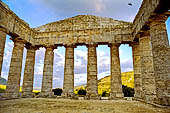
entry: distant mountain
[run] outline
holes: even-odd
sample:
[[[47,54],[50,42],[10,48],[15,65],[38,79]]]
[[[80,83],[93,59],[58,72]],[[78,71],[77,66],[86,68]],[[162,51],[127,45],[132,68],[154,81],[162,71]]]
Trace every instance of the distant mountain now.
[[[0,77],[0,85],[7,85],[7,80],[4,78]]]

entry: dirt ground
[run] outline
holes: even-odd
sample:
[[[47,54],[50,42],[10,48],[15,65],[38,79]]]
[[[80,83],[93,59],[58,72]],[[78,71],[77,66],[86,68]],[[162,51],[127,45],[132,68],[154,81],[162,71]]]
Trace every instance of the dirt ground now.
[[[6,100],[0,101],[0,113],[170,113],[170,109],[168,108],[161,108],[155,107],[151,105],[136,101],[118,100],[79,100],[59,99],[49,99],[37,98],[33,98],[31,99],[24,99]]]

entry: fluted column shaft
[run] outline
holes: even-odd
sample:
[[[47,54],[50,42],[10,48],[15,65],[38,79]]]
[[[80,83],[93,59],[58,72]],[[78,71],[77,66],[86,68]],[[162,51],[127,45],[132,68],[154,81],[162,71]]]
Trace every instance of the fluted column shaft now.
[[[23,84],[22,91],[23,95],[21,96],[26,97],[32,97],[33,95],[32,90],[33,92],[33,86],[34,72],[35,58],[35,53],[36,49],[33,47],[26,47],[27,49],[27,54],[25,67],[24,74]]]
[[[155,17],[153,21],[150,25],[150,33],[152,46],[153,56],[154,70],[156,85],[156,91],[157,99],[158,97],[157,103],[163,105],[170,105],[170,69],[170,51],[168,38],[165,21],[166,21],[167,17],[162,15],[161,16]]]
[[[47,47],[46,49],[44,63],[43,77],[41,91],[41,96],[50,96],[48,97],[52,96],[53,93],[52,92],[53,75],[53,62],[54,54],[53,50],[55,50],[51,47]]]
[[[2,31],[0,31],[0,78],[1,76],[2,67],[3,61],[4,51],[6,38],[6,33]]]
[[[122,88],[121,73],[120,65],[119,50],[119,45],[115,44],[108,45],[110,46],[111,64],[111,87],[110,96],[112,99],[117,98],[122,98],[123,96]]]
[[[87,46],[88,48],[88,57],[87,72],[87,95],[89,98],[98,97],[98,86],[97,71],[97,56],[96,49],[97,45],[95,45],[92,44]]]
[[[135,97],[137,98],[141,98],[142,96],[142,82],[141,67],[141,61],[140,50],[139,43],[137,42],[135,43],[133,43],[132,46],[133,59],[133,63],[134,77],[134,83]]]
[[[10,68],[8,76],[8,80],[6,90],[6,96],[9,98],[18,98],[19,94],[20,85],[21,73],[22,67],[23,53],[24,45],[23,41],[18,40],[14,40],[14,46],[12,54],[11,65],[10,63]]]
[[[67,46],[66,45],[65,57],[65,61],[64,74],[64,78],[63,89],[63,93],[62,95],[66,97],[73,97],[74,95],[74,46],[69,46],[71,45]]]
[[[153,65],[153,58],[151,44],[150,37],[149,35],[147,36],[140,37],[139,41],[140,45],[141,59],[141,66],[142,82],[142,90],[143,88],[142,98],[147,102],[153,102],[155,100],[156,96],[155,78],[155,77]]]

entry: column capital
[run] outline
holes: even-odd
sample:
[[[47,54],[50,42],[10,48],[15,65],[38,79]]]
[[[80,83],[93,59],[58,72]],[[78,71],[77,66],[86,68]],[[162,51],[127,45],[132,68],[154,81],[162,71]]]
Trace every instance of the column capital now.
[[[151,22],[149,24],[152,26],[161,22],[162,22],[166,23],[164,22],[169,18],[167,17],[170,17],[165,14],[159,14],[161,15],[156,15],[152,16],[152,19],[151,17],[149,21]]]
[[[98,44],[96,43],[87,43],[86,45],[87,47],[92,46],[98,47]]]
[[[139,45],[139,42],[135,42],[135,41],[131,43],[130,42],[129,46],[132,47],[135,45]]]
[[[47,50],[51,50],[52,51],[58,47],[52,46],[45,46],[46,51]]]
[[[9,38],[14,42],[18,42],[26,44],[25,43],[27,42],[19,37],[15,38],[13,37]]]
[[[115,46],[119,47],[121,44],[117,43],[110,43],[109,42],[108,47]]]
[[[38,47],[30,45],[31,46],[26,45],[25,48],[28,49],[35,50],[35,51],[39,49]]]
[[[63,46],[66,48],[67,47],[75,48],[78,47],[74,44],[68,44],[70,45],[67,44]]]

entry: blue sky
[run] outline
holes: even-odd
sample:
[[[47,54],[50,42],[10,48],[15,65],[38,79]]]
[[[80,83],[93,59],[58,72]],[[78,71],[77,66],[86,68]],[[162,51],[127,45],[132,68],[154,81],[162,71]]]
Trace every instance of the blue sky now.
[[[30,27],[37,27],[41,25],[60,20],[78,15],[83,14],[89,14],[98,16],[109,17],[118,20],[128,21],[132,22],[141,4],[142,0],[90,0],[92,1],[86,0],[29,0],[2,0],[9,6],[11,10],[15,12],[20,18],[29,23]],[[86,80],[87,74],[86,70],[87,62],[87,48],[84,46],[78,46],[75,50],[75,85],[86,84]],[[53,75],[54,73],[53,87],[62,87],[63,84],[64,70],[65,47],[60,47],[54,51],[54,70]],[[97,50],[98,58],[98,79],[99,79],[110,74],[110,52],[109,47],[105,45],[106,46],[98,46]],[[133,70],[132,59],[132,52],[131,48],[127,45],[121,45],[119,50],[120,50],[121,71],[124,72]],[[43,68],[44,57],[45,49],[42,48],[36,52],[36,58],[34,78],[34,87],[41,87]],[[9,70],[11,55],[12,54],[13,42],[7,36],[7,38],[3,64],[2,77],[7,78]],[[21,85],[22,86],[23,75],[26,55],[26,49],[24,49],[22,74]],[[170,19],[166,21],[169,38],[170,36]],[[134,5],[128,6],[129,1]]]

